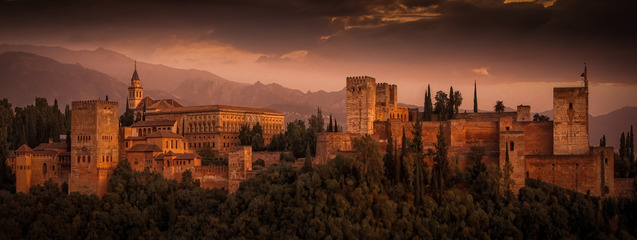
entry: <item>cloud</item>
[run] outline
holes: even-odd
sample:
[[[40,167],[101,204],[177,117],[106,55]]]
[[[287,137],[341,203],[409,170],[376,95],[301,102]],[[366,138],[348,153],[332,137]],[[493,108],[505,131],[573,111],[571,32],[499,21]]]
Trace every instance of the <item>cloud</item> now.
[[[489,76],[489,72],[487,68],[486,67],[482,67],[480,68],[472,69],[471,71],[476,74],[487,76]]]

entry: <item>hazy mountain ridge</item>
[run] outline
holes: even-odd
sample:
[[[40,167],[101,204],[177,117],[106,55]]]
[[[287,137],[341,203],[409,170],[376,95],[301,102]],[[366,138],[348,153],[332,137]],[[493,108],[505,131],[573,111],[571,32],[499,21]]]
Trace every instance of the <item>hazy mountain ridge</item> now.
[[[259,82],[252,84],[241,83],[230,81],[209,72],[193,69],[187,70],[173,68],[157,64],[152,64],[137,62],[138,73],[145,91],[145,96],[150,96],[154,98],[173,98],[185,105],[203,105],[218,104],[273,108],[286,114],[286,120],[305,119],[316,112],[316,108],[321,105],[324,115],[334,114],[338,118],[345,122],[345,91],[333,92],[320,91],[304,93],[298,90],[287,88],[278,84],[263,84]],[[48,47],[38,46],[1,44],[0,52],[13,51],[21,51],[43,56],[60,63],[69,63],[85,69],[91,69],[109,76],[124,85],[120,93],[111,95],[110,99],[125,104],[126,89],[134,68],[134,60],[122,54],[101,48],[92,51],[88,50],[75,51],[59,47]],[[93,97],[77,95],[69,97],[67,101],[97,98]],[[51,88],[49,95],[37,95],[50,97],[53,93],[64,90]],[[26,104],[22,101],[14,104],[21,105]],[[24,91],[23,94],[28,95],[29,91]]]
[[[126,85],[103,73],[83,67],[77,64],[62,64],[52,59],[25,52],[5,52],[0,54],[0,74],[2,81],[0,81],[0,97],[9,99],[13,106],[24,106],[34,103],[35,97],[46,97],[52,105],[54,99],[58,99],[58,104],[63,111],[64,106],[72,101],[103,98],[108,95],[111,100],[126,98]]]

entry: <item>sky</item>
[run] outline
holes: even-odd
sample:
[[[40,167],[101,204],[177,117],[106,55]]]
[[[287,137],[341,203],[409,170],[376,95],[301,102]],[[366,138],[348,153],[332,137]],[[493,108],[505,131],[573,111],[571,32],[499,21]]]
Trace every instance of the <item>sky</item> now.
[[[637,1],[613,0],[543,0],[535,1],[513,0],[500,1],[488,0],[226,0],[213,1],[199,0],[126,1],[45,0],[0,0],[0,43],[58,46],[76,50],[92,50],[100,47],[119,52],[137,60],[179,68],[206,70],[233,81],[251,83],[275,83],[304,91],[337,91],[345,88],[345,78],[349,76],[373,76],[379,82],[398,84],[399,103],[423,105],[425,88],[430,84],[433,92],[440,90],[448,92],[450,85],[463,94],[465,109],[472,109],[473,83],[478,82],[479,109],[491,110],[496,100],[502,100],[506,106],[531,105],[533,113],[552,109],[552,87],[583,86],[580,76],[586,62],[590,84],[590,114],[596,115],[604,114],[625,106],[637,106],[637,81],[635,67],[637,63]]]

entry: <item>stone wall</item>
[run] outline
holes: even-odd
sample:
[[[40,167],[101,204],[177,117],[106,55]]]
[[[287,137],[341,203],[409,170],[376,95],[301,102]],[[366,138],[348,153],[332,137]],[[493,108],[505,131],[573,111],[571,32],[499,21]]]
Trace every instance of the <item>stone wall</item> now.
[[[260,152],[253,152],[252,155],[252,162],[256,161],[256,160],[260,159],[264,160],[265,164],[264,169],[266,169],[270,166],[274,164],[278,164],[280,160],[280,156],[282,152],[278,151],[272,152],[267,151],[264,151]]]
[[[232,193],[238,189],[239,183],[247,178],[247,171],[252,170],[252,150],[251,146],[239,146],[233,151],[228,154],[228,189],[229,193]]]
[[[328,160],[333,159],[340,152],[349,151],[353,151],[353,139],[361,137],[363,135],[350,133],[344,133],[324,132],[317,135],[317,145],[316,156],[313,162],[315,164],[326,164]]]
[[[614,170],[614,155],[611,147],[595,147],[590,154],[584,155],[547,155],[543,156],[535,155],[530,155],[526,156],[526,161],[527,177],[540,180],[549,183],[565,188],[584,193],[590,192],[591,195],[602,196],[614,192],[614,180],[613,176]]]
[[[534,122],[519,122],[516,124],[520,127],[514,127],[515,130],[520,130],[524,131],[525,151],[525,155],[552,155],[553,149],[553,123],[549,121],[547,122]]]
[[[637,191],[635,183],[635,178],[614,178],[615,190],[613,196],[618,197],[633,197],[637,196]]]
[[[574,88],[554,88],[553,110],[554,114],[553,140],[554,154],[557,155],[583,154],[588,154],[589,150],[588,115],[588,88],[580,87]]]
[[[512,191],[517,193],[520,188],[524,187],[525,183],[526,174],[525,153],[525,149],[524,132],[520,131],[504,131],[500,133],[500,145],[499,143],[500,150],[499,165],[502,170],[506,163],[507,153],[509,157],[509,162],[513,168],[511,173],[511,177],[515,184],[512,187]]]

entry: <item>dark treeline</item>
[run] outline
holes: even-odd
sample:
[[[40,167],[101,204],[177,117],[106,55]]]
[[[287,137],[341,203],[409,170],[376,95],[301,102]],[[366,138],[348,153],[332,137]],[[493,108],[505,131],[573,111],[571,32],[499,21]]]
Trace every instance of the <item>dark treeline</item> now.
[[[312,156],[316,156],[316,150],[317,134],[324,132],[340,132],[341,127],[337,123],[336,119],[333,119],[330,113],[329,122],[326,130],[325,125],[325,121],[320,108],[318,108],[317,113],[310,116],[307,127],[304,121],[298,119],[287,123],[285,132],[280,134],[274,135],[270,143],[266,148],[267,150],[276,151],[289,151],[297,158],[302,158],[306,156],[306,148],[309,146]]]
[[[0,189],[5,189],[11,191],[15,191],[15,177],[11,172],[10,168],[5,164],[6,158],[11,150],[14,150],[25,144],[32,148],[51,139],[58,141],[60,140],[60,135],[65,135],[69,133],[71,121],[71,112],[68,104],[62,114],[55,99],[53,105],[49,105],[46,98],[36,98],[33,106],[32,104],[25,107],[17,107],[13,108],[11,103],[5,98],[0,101]]]
[[[110,179],[107,192],[102,198],[74,193],[68,195],[53,183],[32,187],[29,194],[0,192],[0,239],[228,239],[508,239],[562,239],[566,238],[589,239],[633,239],[637,234],[637,201],[630,199],[601,199],[547,185],[537,181],[530,181],[517,197],[508,190],[498,167],[474,163],[465,172],[453,167],[437,171],[451,171],[437,194],[427,182],[431,178],[426,167],[421,168],[420,177],[407,177],[405,183],[387,178],[380,151],[371,138],[366,137],[354,143],[356,151],[350,157],[340,156],[325,165],[313,166],[307,162],[299,171],[286,162],[273,166],[243,183],[235,194],[227,194],[224,190],[199,188],[189,173],[185,173],[181,183],[164,179],[157,173],[133,171],[127,161],[121,161]],[[426,186],[421,191],[414,189],[418,180]],[[473,158],[479,159],[481,152],[475,148]]]
[[[631,124],[630,130],[626,132],[622,132],[619,140],[620,142],[618,151],[615,155],[615,172],[617,177],[633,177],[637,176],[637,162],[635,161],[634,140],[634,134],[633,127]],[[606,139],[605,134],[600,140],[600,146],[606,146]]]

